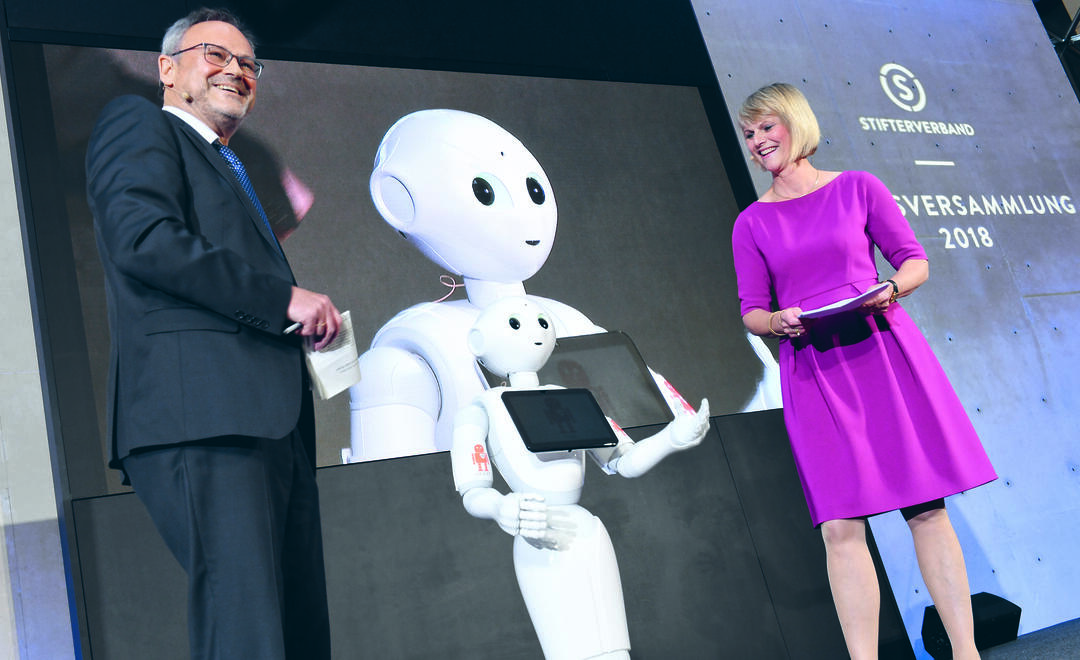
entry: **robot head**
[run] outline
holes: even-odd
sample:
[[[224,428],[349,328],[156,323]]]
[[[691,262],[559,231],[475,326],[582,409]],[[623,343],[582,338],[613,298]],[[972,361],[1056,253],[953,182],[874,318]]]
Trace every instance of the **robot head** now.
[[[473,279],[507,283],[522,282],[537,272],[549,255],[556,230],[557,210],[550,183],[539,163],[515,137],[488,119],[463,111],[435,109],[419,111],[402,117],[386,132],[377,153],[369,188],[376,208],[385,220],[431,260],[454,273]]]
[[[530,372],[535,373],[545,364],[554,349],[556,340],[554,327],[546,310],[534,301],[523,297],[507,297],[494,302],[481,312],[468,335],[469,348],[485,368],[503,378],[513,373]]]

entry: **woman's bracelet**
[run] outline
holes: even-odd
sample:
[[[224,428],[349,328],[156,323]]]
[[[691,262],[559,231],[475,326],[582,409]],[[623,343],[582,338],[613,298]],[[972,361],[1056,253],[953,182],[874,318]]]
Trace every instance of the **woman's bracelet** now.
[[[892,279],[888,279],[885,281],[892,285],[893,292],[890,298],[890,303],[895,302],[899,297],[900,290],[898,284]]]
[[[775,331],[772,324],[773,318],[780,314],[782,310],[771,313],[768,322],[768,328],[770,332],[773,336],[785,336],[785,333]]]

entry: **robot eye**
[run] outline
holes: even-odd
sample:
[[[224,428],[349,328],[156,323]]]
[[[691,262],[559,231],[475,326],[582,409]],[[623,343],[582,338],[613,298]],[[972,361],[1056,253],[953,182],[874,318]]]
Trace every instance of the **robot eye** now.
[[[548,321],[543,317],[539,317],[538,319],[538,323],[540,327],[546,330],[549,326]]]
[[[491,206],[495,200],[495,196],[494,189],[488,181],[480,177],[475,177],[472,182],[472,187],[474,195],[479,202],[486,206]]]
[[[518,318],[514,317],[510,317],[509,321],[509,325],[512,329],[517,330],[521,328],[521,324]]]
[[[534,178],[530,177],[526,179],[526,184],[528,191],[530,197],[535,204],[539,205],[543,204],[546,198],[545,192],[543,186]]]

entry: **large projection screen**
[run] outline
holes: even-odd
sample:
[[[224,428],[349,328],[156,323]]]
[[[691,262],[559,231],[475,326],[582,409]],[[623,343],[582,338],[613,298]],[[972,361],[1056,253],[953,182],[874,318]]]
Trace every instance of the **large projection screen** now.
[[[754,396],[763,365],[746,340],[738,314],[728,237],[737,209],[698,90],[691,87],[393,69],[328,64],[270,61],[259,85],[256,108],[232,142],[275,218],[293,222],[280,180],[296,181],[314,197],[311,208],[284,246],[301,286],[330,294],[339,308],[351,310],[358,343],[364,348],[381,325],[406,306],[443,297],[442,271],[402,239],[375,211],[368,192],[368,180],[379,139],[398,117],[423,108],[454,108],[484,115],[511,132],[536,156],[551,180],[560,215],[554,247],[543,269],[525,284],[527,291],[573,305],[603,327],[628,333],[650,366],[665,376],[690,402],[708,396],[714,413],[740,412]],[[157,100],[155,53],[46,45],[40,54],[56,134],[39,136],[42,148],[55,139],[69,237],[50,231],[50,240],[71,240],[80,309],[71,309],[84,323],[90,387],[97,415],[98,437],[88,437],[84,429],[64,442],[96,443],[92,450],[67,447],[70,470],[106,474],[71,492],[74,498],[121,490],[118,474],[105,469],[104,418],[108,336],[102,277],[86,203],[83,165],[86,141],[100,108],[118,94],[135,93]],[[317,404],[319,465],[340,463],[340,449],[349,443],[348,393]],[[24,63],[34,52],[29,47],[19,52]]]

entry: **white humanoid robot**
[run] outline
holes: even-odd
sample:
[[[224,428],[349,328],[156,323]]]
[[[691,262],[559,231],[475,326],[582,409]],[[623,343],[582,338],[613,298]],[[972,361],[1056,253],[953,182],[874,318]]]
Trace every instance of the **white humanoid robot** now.
[[[634,443],[612,423],[619,443],[610,448],[539,453],[530,452],[502,400],[504,392],[556,388],[539,386],[537,372],[554,349],[555,333],[546,310],[532,298],[512,297],[491,304],[480,314],[468,335],[468,346],[487,369],[509,379],[510,385],[488,389],[455,415],[451,455],[455,485],[468,512],[475,517],[495,520],[503,530],[514,536],[514,564],[519,586],[547,660],[594,658],[629,658],[629,642],[620,578],[610,538],[601,520],[577,504],[584,483],[585,455],[590,454],[606,473],[634,477],[644,474],[667,455],[699,444],[708,429],[708,400],[703,400],[697,412],[682,413],[655,435]],[[492,465],[499,471],[512,492],[503,494],[493,488]]]
[[[360,360],[361,382],[350,389],[351,443],[341,451],[345,463],[449,450],[453,414],[486,388],[486,382],[466,345],[466,336],[480,310],[501,297],[526,295],[523,283],[543,266],[552,248],[557,222],[556,201],[549,181],[538,161],[513,135],[484,117],[456,110],[434,109],[415,112],[399,119],[385,134],[377,153],[369,188],[375,206],[384,220],[434,262],[463,279],[468,300],[417,304],[399,313],[379,330]],[[581,312],[558,301],[536,297],[547,309],[557,337],[591,334],[604,331]],[[673,413],[692,409],[665,379],[653,374]]]

